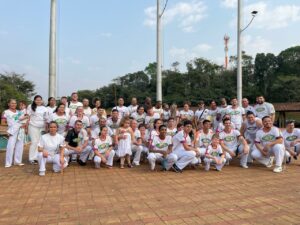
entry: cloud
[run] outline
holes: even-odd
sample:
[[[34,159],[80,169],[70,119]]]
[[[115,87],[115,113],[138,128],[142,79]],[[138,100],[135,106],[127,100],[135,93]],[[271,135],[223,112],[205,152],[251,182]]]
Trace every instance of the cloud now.
[[[251,26],[260,29],[265,29],[270,30],[282,28],[289,26],[292,23],[300,21],[300,5],[281,5],[273,6],[269,3],[264,2],[260,1],[255,3],[251,4],[245,6],[243,11],[244,15],[244,26],[250,21],[252,17],[251,12],[255,10],[259,12],[251,25]],[[237,23],[236,18],[230,22],[230,27],[235,27]]]
[[[108,38],[112,37],[112,33],[108,32],[105,32],[101,33],[97,36],[100,37]]]
[[[167,7],[162,18],[163,24],[165,25],[169,24],[173,22],[177,22],[180,29],[185,32],[194,32],[194,26],[200,22],[203,18],[207,16],[206,11],[207,7],[202,1],[196,0],[191,1],[193,2],[179,2],[172,6]],[[144,25],[150,27],[156,27],[156,6],[151,6],[144,10],[146,17],[144,21]]]
[[[274,49],[272,49],[272,42],[269,40],[262,38],[264,37],[258,36],[253,37],[249,35],[245,35],[243,38],[243,50],[247,51],[246,52],[246,54],[252,55],[254,58],[257,53],[275,52],[274,51]]]
[[[221,2],[221,6],[225,7],[226,8],[236,8],[237,6],[237,0],[222,0]]]

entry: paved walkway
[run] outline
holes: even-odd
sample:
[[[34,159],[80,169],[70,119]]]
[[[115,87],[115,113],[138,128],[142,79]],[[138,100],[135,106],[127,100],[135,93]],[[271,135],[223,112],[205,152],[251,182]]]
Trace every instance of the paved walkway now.
[[[185,170],[181,175],[173,172],[149,172],[147,164],[136,168],[122,170],[116,167],[110,170],[105,168],[97,170],[92,168],[90,164],[85,167],[79,167],[75,162],[68,167],[63,174],[55,174],[49,170],[45,177],[38,177],[38,166],[28,165],[21,167],[4,168],[3,164],[5,153],[1,152],[0,157],[0,224],[9,225],[26,224],[30,225],[39,224],[79,225],[88,224],[120,224],[124,225],[145,224],[280,224],[300,224],[300,160],[295,164],[288,166],[285,172],[277,175],[270,170],[259,165],[252,166],[248,169],[243,169],[234,164],[224,168],[222,172],[212,171],[204,172],[203,168]],[[27,154],[23,157],[27,159]]]

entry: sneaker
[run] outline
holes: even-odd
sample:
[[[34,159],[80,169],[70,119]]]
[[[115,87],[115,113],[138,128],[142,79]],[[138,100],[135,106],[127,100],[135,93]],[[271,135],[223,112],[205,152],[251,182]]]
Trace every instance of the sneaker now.
[[[38,161],[37,160],[33,160],[33,164],[36,165],[38,165]]]
[[[246,169],[250,168],[246,165],[240,165],[242,168]]]
[[[205,171],[209,171],[210,167],[210,165],[209,164],[205,164]]]
[[[39,176],[45,176],[45,171],[40,171],[39,174]]]
[[[286,160],[286,164],[290,164],[291,162],[291,157],[288,157]]]
[[[12,166],[10,165],[5,165],[5,168],[10,168]]]
[[[86,162],[84,162],[80,159],[78,159],[77,162],[80,166],[86,166]]]
[[[18,166],[21,166],[19,167],[26,165],[24,163],[15,164]]]
[[[282,167],[280,166],[276,166],[273,170],[273,172],[278,173],[282,172]]]
[[[274,158],[275,157],[270,157],[268,164],[266,166],[267,168],[271,168],[273,166]]]
[[[179,169],[175,163],[174,165],[173,163],[172,168],[176,173],[182,173],[182,170],[180,168]]]

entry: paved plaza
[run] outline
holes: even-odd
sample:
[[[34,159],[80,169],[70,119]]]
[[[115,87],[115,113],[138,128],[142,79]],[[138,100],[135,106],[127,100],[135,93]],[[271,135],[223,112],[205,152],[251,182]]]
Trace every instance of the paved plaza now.
[[[203,167],[185,170],[181,175],[174,172],[150,172],[147,163],[132,169],[119,169],[118,164],[112,169],[102,168],[98,170],[94,169],[90,162],[84,167],[79,167],[76,163],[72,163],[62,174],[56,174],[51,171],[51,165],[47,165],[48,170],[45,177],[38,177],[38,165],[27,165],[21,167],[3,168],[5,152],[0,152],[0,158],[1,162],[0,167],[0,224],[56,225],[115,224],[220,224],[300,224],[300,161],[287,167],[283,173],[275,174],[271,170],[256,164],[247,169],[242,169],[235,163],[224,168],[222,172],[214,171],[204,172]],[[23,158],[27,160],[27,150]]]

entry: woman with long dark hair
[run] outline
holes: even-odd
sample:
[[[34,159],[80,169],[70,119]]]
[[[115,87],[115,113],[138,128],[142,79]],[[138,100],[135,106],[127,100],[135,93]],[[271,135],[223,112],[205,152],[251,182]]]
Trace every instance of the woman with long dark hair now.
[[[36,95],[31,105],[28,106],[28,114],[30,118],[28,130],[29,135],[31,139],[31,143],[29,151],[29,162],[32,164],[37,164],[38,143],[42,133],[43,131],[44,133],[46,126],[48,109],[43,105],[43,101],[41,96],[40,95]]]

